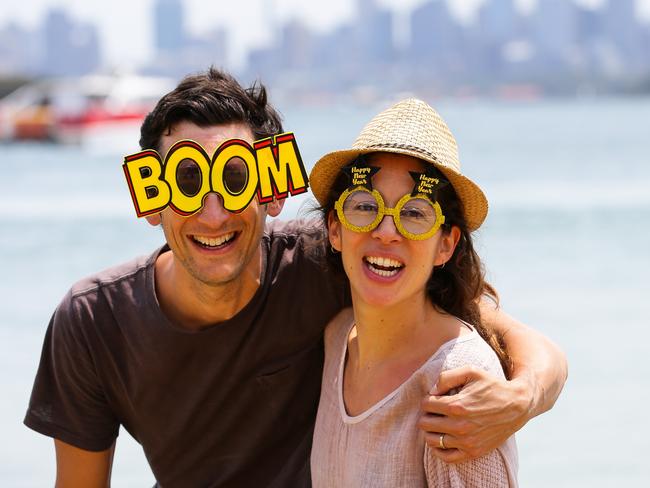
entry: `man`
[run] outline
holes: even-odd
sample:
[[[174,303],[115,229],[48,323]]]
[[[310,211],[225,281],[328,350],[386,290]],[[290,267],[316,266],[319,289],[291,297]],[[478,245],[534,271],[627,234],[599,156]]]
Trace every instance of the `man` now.
[[[265,226],[266,215],[277,216],[283,207],[280,200],[263,206],[254,201],[240,213],[227,213],[218,194],[209,193],[200,212],[185,218],[168,209],[147,218],[152,225],[162,225],[167,245],[150,256],[107,270],[77,283],[65,297],[50,322],[25,424],[55,439],[58,487],[108,485],[115,439],[121,424],[140,442],[160,486],[255,486],[286,487],[309,486],[309,451],[320,387],[323,327],[348,301],[345,284],[333,280],[322,270],[319,257],[321,230],[298,222]],[[421,425],[433,445],[443,432],[447,449],[435,453],[447,461],[461,461],[491,450],[534,416],[552,407],[567,375],[564,355],[546,339],[498,311],[485,306],[486,321],[503,333],[514,364],[511,382],[498,381],[477,370],[450,371],[441,377],[433,393],[441,395],[451,388],[466,385],[457,395],[424,398]],[[164,153],[178,140],[193,139],[210,154],[224,141],[235,138],[251,142],[282,132],[280,120],[261,86],[245,90],[231,77],[214,69],[188,78],[161,100],[142,125],[140,145]]]

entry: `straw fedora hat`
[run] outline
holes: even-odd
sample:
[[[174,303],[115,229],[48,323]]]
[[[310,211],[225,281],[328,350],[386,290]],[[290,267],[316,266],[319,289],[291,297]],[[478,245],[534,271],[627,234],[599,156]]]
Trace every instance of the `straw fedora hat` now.
[[[456,141],[444,121],[436,111],[423,101],[415,99],[407,99],[396,104],[374,117],[363,129],[350,149],[332,152],[322,157],[315,165],[310,174],[309,181],[312,191],[321,205],[325,203],[329,192],[341,169],[359,155],[377,152],[397,153],[415,157],[434,166],[444,174],[451,184],[462,203],[466,222],[470,231],[477,229],[485,219],[488,209],[488,202],[482,190],[468,178],[461,174]]]

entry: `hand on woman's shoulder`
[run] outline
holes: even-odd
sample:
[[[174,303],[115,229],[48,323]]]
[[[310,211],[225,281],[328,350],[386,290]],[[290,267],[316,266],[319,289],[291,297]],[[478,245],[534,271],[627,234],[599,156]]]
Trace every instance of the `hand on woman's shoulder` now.
[[[471,338],[467,338],[454,344],[452,348],[447,352],[441,371],[445,371],[465,366],[472,366],[484,370],[501,378],[506,378],[498,357],[494,351],[484,339],[475,333]]]

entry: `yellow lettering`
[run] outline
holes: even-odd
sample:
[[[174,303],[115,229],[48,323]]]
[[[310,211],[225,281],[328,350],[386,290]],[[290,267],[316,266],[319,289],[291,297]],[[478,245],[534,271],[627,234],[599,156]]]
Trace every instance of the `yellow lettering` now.
[[[273,144],[270,138],[258,141],[255,145],[259,175],[259,185],[258,196],[260,203],[267,203],[274,198],[279,199],[286,198],[288,194],[295,195],[305,192],[307,188],[307,176],[292,132],[275,136]]]
[[[285,199],[288,194],[295,195],[305,192],[308,186],[307,175],[293,133],[286,133],[256,142],[253,149],[245,140],[231,139],[223,142],[210,159],[204,149],[196,142],[189,140],[179,141],[170,148],[163,164],[158,153],[153,150],[147,150],[125,157],[123,168],[138,217],[160,212],[168,205],[176,212],[186,216],[201,210],[206,193],[213,192],[222,195],[224,208],[231,212],[240,212],[250,204],[256,192],[260,203],[267,203],[274,199]],[[227,186],[231,183],[236,184],[236,190]],[[231,182],[224,181],[224,173]],[[238,186],[242,181],[243,187]]]
[[[141,217],[162,211],[169,204],[171,193],[168,183],[161,178],[161,174],[162,170],[160,157],[156,151],[148,150],[126,157],[124,161],[123,168],[134,204],[137,216]]]
[[[190,215],[198,211],[202,206],[204,197],[210,190],[210,161],[202,147],[193,141],[183,140],[173,145],[168,152],[164,166],[164,178],[168,183],[171,189],[171,199],[170,206],[178,213],[182,215]],[[199,191],[194,195],[188,195],[179,188],[177,178],[178,165],[186,159],[194,162],[198,166],[201,177],[201,183]]]
[[[235,139],[231,139],[223,143],[214,154],[210,179],[213,191],[221,195],[223,199],[225,209],[232,212],[239,212],[246,208],[250,203],[255,194],[259,182],[256,160],[251,147],[246,141]],[[233,158],[241,158],[246,165],[248,174],[246,183],[243,189],[238,193],[232,193],[224,183],[223,175],[225,166]]]

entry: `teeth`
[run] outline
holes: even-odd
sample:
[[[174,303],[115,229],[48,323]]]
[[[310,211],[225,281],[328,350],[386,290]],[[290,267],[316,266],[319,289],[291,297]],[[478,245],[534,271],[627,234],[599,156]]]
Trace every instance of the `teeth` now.
[[[398,273],[397,269],[389,271],[387,270],[382,270],[378,269],[371,265],[369,268],[372,272],[378,275],[385,277],[389,277],[393,276]]]
[[[403,263],[393,259],[389,258],[369,256],[365,258],[369,263],[383,267],[399,268],[403,267]]]
[[[216,247],[221,245],[229,241],[234,237],[235,233],[231,232],[222,236],[214,238],[207,237],[203,236],[193,236],[194,240],[205,246],[212,247]]]
[[[394,259],[382,257],[368,256],[364,259],[367,262],[368,268],[374,273],[380,276],[385,277],[390,277],[396,275],[399,271],[404,265],[404,264]],[[393,268],[391,269],[384,269],[386,268]]]

